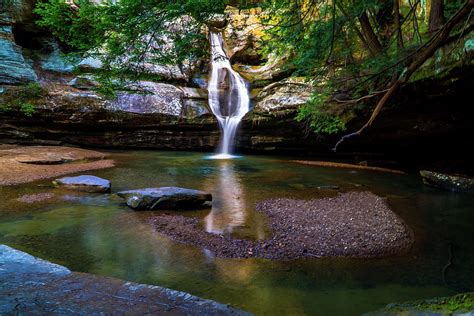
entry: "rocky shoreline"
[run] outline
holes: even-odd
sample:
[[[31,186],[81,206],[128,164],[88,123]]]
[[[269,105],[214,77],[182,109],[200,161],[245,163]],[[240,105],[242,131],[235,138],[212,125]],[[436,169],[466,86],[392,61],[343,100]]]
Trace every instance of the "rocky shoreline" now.
[[[0,145],[0,185],[12,185],[30,182],[43,179],[46,179],[71,173],[108,168],[114,167],[114,161],[106,158],[106,154],[95,151],[69,147],[49,146],[10,146],[6,147]]]
[[[166,314],[179,315],[249,315],[251,314],[214,301],[200,298],[187,293],[157,286],[127,282],[122,280],[89,274],[73,272],[64,267],[32,256],[23,252],[4,245],[0,245],[0,314],[4,314],[79,315],[118,315]]]
[[[269,217],[269,225],[273,235],[270,239],[255,241],[208,233],[199,228],[199,219],[177,215],[158,215],[153,217],[150,222],[158,232],[176,241],[196,246],[211,251],[216,257],[235,258],[249,258],[253,257],[277,260],[290,260],[300,258],[331,257],[346,257],[363,258],[380,257],[405,253],[410,249],[414,241],[413,233],[403,221],[391,210],[383,199],[369,192],[351,192],[340,194],[336,197],[313,200],[276,199],[260,202],[255,208]]]

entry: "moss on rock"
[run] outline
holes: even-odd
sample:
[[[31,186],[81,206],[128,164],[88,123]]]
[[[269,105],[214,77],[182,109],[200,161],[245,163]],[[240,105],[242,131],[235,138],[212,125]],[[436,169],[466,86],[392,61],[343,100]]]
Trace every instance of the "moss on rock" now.
[[[366,314],[367,315],[452,315],[469,314],[474,313],[474,292],[470,292],[468,293],[463,293],[448,297],[442,297],[423,300],[411,301],[403,303],[395,303],[387,305],[386,307],[377,311]]]

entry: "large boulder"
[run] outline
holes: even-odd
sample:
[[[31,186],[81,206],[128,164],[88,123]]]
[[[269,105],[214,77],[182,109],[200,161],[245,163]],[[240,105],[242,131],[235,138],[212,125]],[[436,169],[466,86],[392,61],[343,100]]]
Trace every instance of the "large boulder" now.
[[[209,193],[197,190],[175,187],[161,187],[159,188],[149,188],[125,191],[117,193],[118,195],[126,200],[126,204],[130,207],[137,210],[151,210],[174,209],[181,209],[201,207],[207,202],[212,201],[212,195]]]
[[[184,94],[182,90],[173,85],[161,83],[157,83],[146,81],[141,81],[128,86],[134,92],[121,92],[117,93],[117,98],[108,102],[107,107],[111,109],[137,113],[157,113],[166,114],[174,116],[180,116],[183,110],[183,100]]]
[[[256,97],[257,101],[254,109],[254,113],[262,115],[270,115],[277,116],[289,111],[293,111],[308,102],[314,88],[309,83],[305,82],[303,78],[290,78],[268,85],[261,90]]]
[[[62,187],[73,190],[87,192],[93,192],[102,193],[109,192],[111,187],[110,181],[102,178],[90,175],[80,175],[82,176],[69,177],[65,177],[58,179],[52,182],[57,186]]]
[[[425,170],[421,170],[420,174],[425,184],[446,190],[451,191],[474,193],[474,178],[471,178],[458,175],[451,175],[430,171]]]
[[[22,49],[20,46],[16,45],[13,39],[12,26],[5,24],[0,24],[0,84],[8,84],[10,85],[31,82],[35,82],[38,80],[37,76],[32,67],[25,59],[22,53]]]

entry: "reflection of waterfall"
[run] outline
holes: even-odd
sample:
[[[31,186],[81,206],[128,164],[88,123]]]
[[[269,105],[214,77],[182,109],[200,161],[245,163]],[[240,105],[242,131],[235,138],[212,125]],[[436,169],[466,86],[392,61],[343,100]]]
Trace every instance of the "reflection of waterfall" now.
[[[242,184],[235,173],[233,164],[227,161],[220,162],[218,178],[217,180],[211,184],[214,185],[213,190],[208,190],[215,192],[212,194],[218,198],[213,201],[212,211],[205,218],[206,231],[214,233],[231,233],[234,227],[240,226],[244,224],[246,217],[245,195]]]
[[[229,60],[223,49],[223,39],[221,33],[210,32],[210,39],[212,58],[212,69],[210,79],[208,86],[209,100],[209,104],[212,111],[216,117],[222,130],[222,134],[219,147],[219,154],[213,157],[223,159],[230,158],[233,150],[234,140],[237,129],[241,120],[249,110],[249,93],[245,82],[241,76],[236,72],[232,68]]]

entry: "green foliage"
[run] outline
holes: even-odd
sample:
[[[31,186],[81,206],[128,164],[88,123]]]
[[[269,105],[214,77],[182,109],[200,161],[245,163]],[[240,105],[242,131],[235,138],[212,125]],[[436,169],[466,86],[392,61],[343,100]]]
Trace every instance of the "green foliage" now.
[[[13,89],[7,92],[6,100],[2,98],[5,101],[0,104],[0,113],[6,113],[16,111],[20,112],[26,116],[31,117],[36,111],[34,103],[37,99],[43,96],[44,91],[40,84],[36,83],[29,83],[29,84]]]
[[[75,5],[66,4],[64,0],[51,0],[38,3],[35,12],[41,16],[38,25],[48,28],[64,43],[72,47],[84,56],[93,56],[102,60],[105,69],[116,74],[135,73],[139,71],[145,62],[163,64],[182,64],[207,54],[205,34],[200,30],[203,24],[213,13],[221,13],[226,5],[224,0],[179,0],[175,1],[159,0],[124,0],[115,4],[101,5],[96,5],[87,0],[77,0]]]
[[[35,111],[35,107],[32,103],[26,102],[20,104],[20,112],[21,112],[26,116],[30,117],[34,114],[36,110]]]
[[[324,93],[315,93],[307,104],[299,108],[298,116],[297,114],[296,119],[298,122],[305,121],[309,123],[309,127],[317,134],[334,134],[345,130],[346,128],[344,122],[342,122],[340,118],[330,113],[327,108],[327,102],[328,95]]]
[[[65,0],[41,0],[37,5],[36,13],[41,17],[38,23],[42,26],[48,28],[63,42],[84,56],[93,56],[101,59],[104,65],[103,77],[125,77],[140,73],[144,63],[173,64],[183,66],[208,54],[208,44],[202,27],[213,14],[222,13],[228,4],[243,8],[259,5],[267,13],[262,17],[265,31],[262,53],[284,56],[287,69],[294,69],[294,75],[305,76],[325,84],[328,91],[342,90],[350,97],[356,99],[383,89],[400,76],[418,50],[429,41],[427,9],[418,1],[399,2],[400,29],[396,27],[393,1],[368,0],[358,1],[340,0],[334,1],[312,0],[297,1],[291,0],[174,0],[124,0],[99,6],[87,0],[75,0],[74,5],[66,4]],[[330,97],[328,93],[315,96],[306,106],[302,107],[297,117],[298,121],[307,121],[316,133],[337,133],[345,128],[340,118],[329,113],[325,104]],[[117,87],[111,80],[103,79],[98,89],[99,93],[112,97]],[[452,0],[445,4],[445,17],[449,18],[466,0]]]
[[[385,314],[389,315],[396,314],[436,314],[443,315],[462,314],[472,312],[474,309],[474,293],[463,293],[448,297],[443,297],[426,300],[420,300],[403,303],[391,304],[385,308],[374,314]]]

